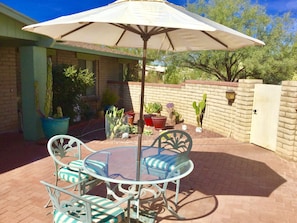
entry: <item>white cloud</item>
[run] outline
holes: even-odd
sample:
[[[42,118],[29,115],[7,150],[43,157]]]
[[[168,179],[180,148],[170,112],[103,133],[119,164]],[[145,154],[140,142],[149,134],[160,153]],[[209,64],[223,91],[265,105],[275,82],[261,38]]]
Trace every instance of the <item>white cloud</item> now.
[[[293,11],[297,10],[297,1],[296,0],[292,0],[286,3],[286,8],[289,10]]]

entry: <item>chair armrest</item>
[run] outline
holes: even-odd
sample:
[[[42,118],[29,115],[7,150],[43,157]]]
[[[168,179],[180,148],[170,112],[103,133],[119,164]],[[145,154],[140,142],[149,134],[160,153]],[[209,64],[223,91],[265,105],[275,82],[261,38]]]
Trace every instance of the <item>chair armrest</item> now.
[[[68,190],[72,188],[75,188],[79,183],[72,184],[66,187],[64,187],[62,188],[48,183],[44,181],[40,181],[40,183],[44,185],[48,188],[47,190],[49,190],[49,188],[51,188],[58,191],[68,195],[78,200],[80,200],[103,209],[111,209],[119,206],[119,205],[132,199],[133,197],[134,196],[130,195],[126,197],[120,198],[122,199],[115,201],[111,201],[114,203],[109,205],[103,206],[98,204],[94,202],[79,195],[73,193],[69,191]],[[95,195],[90,195],[93,196]]]
[[[179,171],[184,167],[188,165],[190,165],[190,159],[189,159],[185,161],[184,161],[181,163],[175,166],[174,169],[171,170],[167,177],[168,178],[169,178],[176,174],[177,171]]]

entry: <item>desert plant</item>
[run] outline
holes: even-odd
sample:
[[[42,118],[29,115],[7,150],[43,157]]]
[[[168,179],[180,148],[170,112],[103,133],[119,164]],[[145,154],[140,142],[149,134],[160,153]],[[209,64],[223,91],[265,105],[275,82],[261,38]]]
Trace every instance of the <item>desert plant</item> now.
[[[182,116],[179,112],[178,113],[174,107],[174,103],[167,103],[166,108],[170,122],[170,124],[174,125],[180,122],[181,122],[182,118]]]
[[[202,97],[202,99],[198,104],[195,100],[192,105],[195,110],[196,115],[196,119],[198,127],[202,127],[202,123],[205,110],[206,106],[206,101],[207,95],[204,93]]]
[[[53,107],[53,89],[52,91],[53,86],[53,82],[52,67],[52,61],[50,57],[49,56],[47,63],[47,72],[46,89],[45,101],[44,108],[44,116],[47,117],[51,116],[52,115]]]
[[[53,112],[53,76],[52,72],[53,68],[51,58],[48,58],[47,65],[47,69],[46,88],[45,94],[44,111],[43,109],[44,112],[41,111],[39,105],[39,84],[37,81],[34,83],[35,91],[35,96],[36,104],[38,112],[41,116],[41,117],[46,118],[50,117],[55,118],[62,118],[63,116],[63,112],[61,107],[59,106],[57,106],[56,111],[58,112],[54,113]]]
[[[106,123],[105,125],[106,137],[112,139],[116,137],[120,137],[124,132],[129,133],[129,125],[125,122],[124,117],[124,109],[118,109],[117,107],[113,106],[111,106],[107,111],[105,115],[105,119]]]

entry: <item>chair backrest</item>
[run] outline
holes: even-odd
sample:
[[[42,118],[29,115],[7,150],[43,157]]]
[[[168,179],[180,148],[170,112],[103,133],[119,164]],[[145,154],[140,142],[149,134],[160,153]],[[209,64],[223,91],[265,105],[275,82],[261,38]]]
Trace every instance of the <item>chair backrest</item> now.
[[[154,140],[154,141],[151,146],[157,147],[159,148],[172,150],[177,153],[180,153],[187,157],[188,157],[189,154],[192,148],[192,139],[190,135],[186,132],[181,130],[167,130],[163,132]]]
[[[121,202],[115,203],[108,199],[102,197],[91,195],[86,195],[80,196],[67,190],[73,190],[76,185],[77,184],[73,184],[66,188],[62,188],[48,183],[44,181],[40,181],[46,188],[52,202],[53,206],[54,222],[82,222],[86,223],[97,222],[119,222],[124,219],[124,212],[120,205],[125,202],[130,198],[123,199]]]
[[[95,152],[80,140],[72,136],[68,135],[56,135],[52,137],[48,140],[47,147],[49,153],[54,160],[54,162],[57,169],[59,165],[60,166],[67,166],[67,164],[71,161],[77,160],[81,160],[82,158],[82,149],[84,148],[91,152]]]

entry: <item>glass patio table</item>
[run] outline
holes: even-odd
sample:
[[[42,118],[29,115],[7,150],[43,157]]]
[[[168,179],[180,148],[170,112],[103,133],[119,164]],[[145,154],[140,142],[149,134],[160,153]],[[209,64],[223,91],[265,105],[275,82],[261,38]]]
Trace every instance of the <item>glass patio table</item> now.
[[[155,175],[149,174],[143,161],[147,157],[158,154],[159,148],[148,146],[142,146],[141,151],[141,155],[140,166],[137,162],[137,146],[119,146],[117,147],[109,148],[92,153],[85,158],[83,164],[84,170],[90,175],[105,182],[107,186],[107,196],[113,196],[114,199],[121,198],[116,194],[116,190],[134,197],[133,198],[132,202],[137,208],[136,218],[139,218],[139,208],[140,202],[150,201],[161,196],[164,202],[164,206],[175,216],[178,218],[183,218],[176,213],[169,205],[166,196],[167,184],[185,177],[191,173],[194,167],[194,165],[192,161],[188,159],[175,165],[173,169],[168,170],[168,174],[162,175]],[[97,166],[98,161],[106,162],[106,151],[110,154],[106,166]],[[166,151],[167,155],[177,156],[177,153]],[[111,188],[110,183],[115,183],[117,187]],[[130,216],[130,211],[128,211],[128,219]]]

